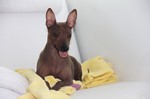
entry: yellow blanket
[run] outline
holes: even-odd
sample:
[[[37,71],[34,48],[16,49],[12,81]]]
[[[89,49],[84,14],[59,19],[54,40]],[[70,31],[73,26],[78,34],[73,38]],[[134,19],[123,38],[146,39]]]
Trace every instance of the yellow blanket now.
[[[82,76],[84,87],[84,88],[88,88],[96,86],[105,84],[115,82],[117,81],[117,77],[114,73],[113,69],[111,68],[111,64],[107,62],[101,57],[96,57],[91,59],[90,59],[86,61],[82,64],[82,71],[83,75]]]
[[[109,83],[116,82],[117,80],[117,78],[112,69],[110,64],[106,62],[103,58],[99,57],[95,57],[95,58],[90,59],[86,61],[82,64],[82,73],[83,71],[82,80],[83,80],[82,82],[78,81],[74,81],[74,84],[79,85],[82,87],[79,89],[83,89],[97,86]],[[49,90],[45,83],[45,81],[36,74],[33,70],[27,69],[20,69],[15,71],[25,76],[28,79],[30,84],[28,88],[27,89],[27,93],[23,95],[18,97],[18,99],[70,99],[69,95],[73,94],[76,90],[77,89],[71,86],[67,86],[63,87],[58,91],[53,90]],[[55,78],[52,76],[48,76],[44,78],[49,83],[51,87],[55,85],[57,81],[61,81],[59,79]]]

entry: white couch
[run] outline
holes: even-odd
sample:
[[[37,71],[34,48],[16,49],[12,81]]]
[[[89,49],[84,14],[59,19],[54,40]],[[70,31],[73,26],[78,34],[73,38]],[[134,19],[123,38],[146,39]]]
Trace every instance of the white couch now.
[[[56,14],[56,17],[58,21],[65,21],[69,12],[68,13],[68,8],[65,0],[49,0],[45,1],[39,0],[1,0],[0,3],[0,66],[5,67],[4,69],[0,67],[0,99],[16,99],[17,97],[25,92],[25,89],[28,85],[28,83],[24,83],[23,82],[27,82],[26,79],[12,71],[13,70],[18,68],[31,68],[35,69],[36,68],[36,64],[39,54],[44,47],[46,42],[47,35],[47,31],[45,25],[45,11],[50,7],[53,9]],[[123,81],[125,82],[120,82],[112,84],[105,85],[97,87],[84,90],[80,90],[75,93],[75,94],[71,96],[71,99],[89,99],[93,98],[110,99],[150,99],[150,82],[145,82],[141,81],[135,82]],[[78,59],[78,61],[82,62],[80,56],[75,36],[74,34],[71,43],[71,45],[70,54],[74,56]],[[12,70],[5,69],[6,68],[12,69]],[[21,85],[20,82],[22,82],[23,83]]]

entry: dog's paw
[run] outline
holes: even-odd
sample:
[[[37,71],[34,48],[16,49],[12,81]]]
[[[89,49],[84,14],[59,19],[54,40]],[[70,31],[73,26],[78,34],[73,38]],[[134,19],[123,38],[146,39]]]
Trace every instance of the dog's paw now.
[[[81,87],[81,85],[77,84],[72,84],[71,86],[75,88],[77,90],[79,90]]]

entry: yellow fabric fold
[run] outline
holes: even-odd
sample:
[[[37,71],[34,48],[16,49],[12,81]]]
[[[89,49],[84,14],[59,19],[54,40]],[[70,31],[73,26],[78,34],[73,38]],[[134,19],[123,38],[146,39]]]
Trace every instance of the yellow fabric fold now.
[[[26,94],[19,96],[18,99],[38,99],[35,97],[30,93],[26,93]]]
[[[33,70],[29,69],[19,69],[15,71],[21,74],[27,78],[30,84],[28,88],[27,89],[27,93],[26,93],[23,95],[18,97],[18,99],[70,99],[69,95],[71,95],[76,92],[76,90],[75,88],[71,86],[66,86],[59,89],[61,90],[57,91],[53,90],[49,90],[46,84],[45,83],[46,80],[50,85],[52,87],[59,81],[61,80],[53,77],[54,76],[49,76],[45,77],[45,81],[34,72]],[[111,64],[107,62],[101,57],[95,57],[88,60],[81,64],[82,66],[82,71],[83,75],[82,76],[82,82],[80,81],[75,81],[74,79],[73,83],[81,86],[80,90],[81,89],[89,88],[106,84],[115,82],[117,81],[117,77],[114,72],[112,68],[111,69]]]
[[[29,93],[23,95],[17,98],[20,99],[70,99],[70,97],[64,93],[60,91],[50,90],[48,88],[44,80],[36,74],[33,70],[25,69],[19,69],[21,70],[17,70],[15,71],[21,74],[27,78],[29,80],[30,84],[28,88],[27,89]]]
[[[72,95],[76,90],[74,87],[68,86],[67,86],[60,88],[59,92],[60,91],[61,91],[68,95]],[[60,82],[60,79],[55,78],[52,76],[46,76],[45,78],[45,82],[46,80],[52,88],[59,80]],[[82,85],[81,81],[80,84],[79,81],[73,81],[75,85],[76,84],[78,84],[82,86]],[[77,83],[77,82],[78,82],[78,83]]]
[[[82,76],[84,87],[84,88],[88,88],[97,86],[110,83],[115,82],[117,81],[117,77],[114,73],[113,69],[111,68],[111,64],[107,62],[101,57],[96,57],[92,58],[88,60],[83,63],[82,64],[82,71],[83,75]]]

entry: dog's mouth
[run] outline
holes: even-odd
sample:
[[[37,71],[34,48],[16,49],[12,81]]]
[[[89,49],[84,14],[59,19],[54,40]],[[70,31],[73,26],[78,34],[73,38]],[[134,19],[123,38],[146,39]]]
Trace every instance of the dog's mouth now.
[[[60,57],[64,58],[68,56],[68,52],[59,51],[59,53]]]
[[[60,57],[65,58],[68,56],[68,52],[69,48],[68,46],[63,46],[59,48],[60,47],[55,46],[55,47],[57,50]]]

